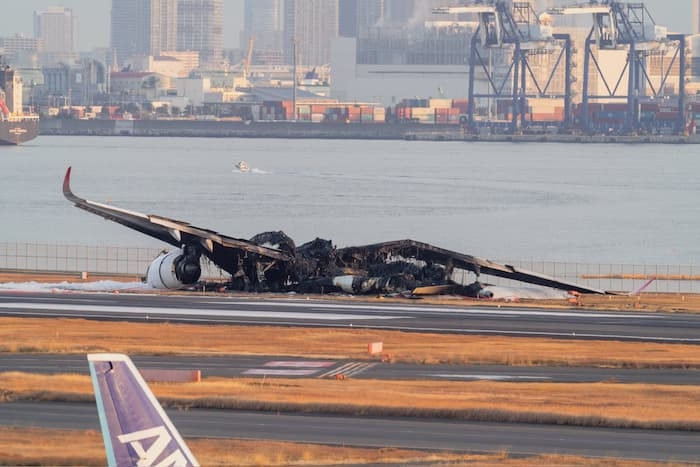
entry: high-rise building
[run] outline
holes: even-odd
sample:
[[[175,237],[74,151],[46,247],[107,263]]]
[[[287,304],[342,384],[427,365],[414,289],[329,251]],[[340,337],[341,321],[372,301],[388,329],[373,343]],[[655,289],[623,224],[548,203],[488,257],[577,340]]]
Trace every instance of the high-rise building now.
[[[244,6],[244,28],[241,32],[240,41],[241,47],[246,47],[250,39],[253,38],[253,62],[257,64],[280,65],[283,61],[283,53],[282,0],[246,0]]]
[[[693,10],[692,14],[693,22],[693,34],[700,34],[700,0],[693,0]]]
[[[178,17],[177,12],[178,0],[112,0],[111,19],[111,46],[116,52],[118,64],[123,64],[125,60],[132,56],[141,55],[157,55],[162,51],[173,51],[177,49],[177,27]]]
[[[260,37],[256,37],[256,42],[259,42],[261,46],[266,47],[275,44],[266,43],[266,37],[261,33],[268,32],[281,31],[282,27],[282,19],[281,0],[246,0],[244,6],[244,30],[256,34],[260,34]]]
[[[384,8],[385,0],[339,0],[339,35],[342,37],[357,37],[366,33],[370,27],[377,25],[384,15]]]
[[[344,37],[357,37],[358,7],[358,0],[339,0],[339,36]]]
[[[15,34],[14,36],[0,37],[0,50],[3,54],[3,58],[9,62],[13,62],[18,58],[25,56],[35,56],[42,48],[43,44],[43,40],[33,37],[26,37],[20,34]]]
[[[284,5],[284,11],[285,59],[288,64],[294,63],[294,46],[296,42],[296,49],[297,63],[302,66],[313,67],[325,65],[330,63],[330,52],[331,40],[338,36],[338,0],[285,0]]]
[[[170,51],[177,50],[177,26],[178,16],[177,12],[178,0],[151,0],[151,8],[153,21],[152,32],[152,39],[151,43],[152,51],[151,55],[156,55],[161,51]]]
[[[69,62],[74,61],[77,41],[77,21],[71,9],[62,7],[50,7],[46,10],[38,12],[34,12],[34,34],[37,39],[40,39],[43,45],[41,50],[42,54],[41,63],[54,63],[62,61]]]
[[[415,4],[415,0],[386,0],[385,9],[385,17],[388,22],[395,23],[406,23],[414,16]]]
[[[178,0],[177,13],[177,51],[195,51],[199,52],[201,62],[207,62],[214,63],[220,61],[223,50],[223,0]]]

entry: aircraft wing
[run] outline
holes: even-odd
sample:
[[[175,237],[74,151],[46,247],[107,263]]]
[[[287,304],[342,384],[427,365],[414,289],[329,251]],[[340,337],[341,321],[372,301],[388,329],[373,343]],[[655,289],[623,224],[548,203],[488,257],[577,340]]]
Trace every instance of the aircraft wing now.
[[[443,265],[449,269],[457,268],[473,272],[477,275],[486,274],[499,277],[562,290],[583,293],[605,294],[605,291],[587,287],[509,265],[504,265],[469,255],[448,250],[417,241],[407,239],[362,246],[339,249],[337,255],[343,262],[349,266],[362,268],[366,266],[365,261],[378,257],[398,257],[409,258],[426,262]]]
[[[185,222],[154,215],[148,215],[92,201],[79,197],[73,193],[70,186],[71,166],[66,172],[63,184],[63,195],[77,207],[145,234],[177,247],[184,245],[198,245],[201,252],[215,263],[232,274],[231,265],[235,262],[231,259],[243,253],[253,253],[274,260],[289,261],[292,257],[288,254],[279,250],[261,246],[247,240],[230,237],[211,230],[197,227]]]
[[[282,232],[266,232],[247,240],[230,237],[211,230],[194,226],[186,222],[155,215],[147,215],[88,200],[75,195],[70,188],[70,166],[64,178],[63,195],[77,207],[158,239],[182,249],[169,258],[159,258],[150,265],[160,274],[175,275],[176,281],[160,280],[161,284],[191,284],[198,280],[200,254],[207,257],[236,281],[235,287],[243,290],[272,291],[289,290],[304,284],[300,289],[323,290],[329,285],[336,286],[331,279],[335,277],[353,277],[351,291],[370,291],[386,289],[392,278],[400,279],[393,287],[433,286],[450,282],[451,273],[455,268],[473,272],[477,275],[485,274],[568,291],[599,294],[606,292],[511,266],[448,250],[413,240],[400,240],[336,250],[328,240],[317,239],[297,248],[292,240]],[[403,258],[409,269],[419,261],[426,266],[406,282],[406,271],[397,271],[393,260],[398,257]],[[261,246],[275,243],[279,248]],[[340,280],[350,284],[350,278]]]
[[[162,408],[133,363],[125,354],[88,354],[90,372],[109,466],[154,466],[159,465],[198,466],[199,464]]]

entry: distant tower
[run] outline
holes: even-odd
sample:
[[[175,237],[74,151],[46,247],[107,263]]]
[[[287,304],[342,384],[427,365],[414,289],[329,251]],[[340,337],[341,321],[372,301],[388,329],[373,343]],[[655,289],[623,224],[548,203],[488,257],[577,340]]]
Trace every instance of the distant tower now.
[[[111,47],[117,51],[117,59],[120,65],[131,56],[146,55],[157,55],[162,51],[172,51],[177,50],[177,12],[178,0],[112,0],[111,19]]]
[[[201,62],[211,62],[220,60],[223,50],[223,0],[178,0],[177,13],[177,51],[199,51]]]
[[[339,0],[339,35],[343,37],[357,37],[363,35],[371,27],[376,25],[384,16],[384,8],[385,0]]]
[[[404,24],[413,19],[415,7],[415,0],[386,0],[385,5],[385,18],[390,22],[396,24]]]
[[[34,34],[36,38],[41,40],[43,44],[41,49],[42,53],[42,61],[45,65],[63,61],[68,62],[72,62],[75,58],[75,53],[77,41],[77,21],[71,9],[60,7],[51,7],[46,10],[34,13]]]
[[[693,10],[692,14],[693,22],[693,34],[700,34],[700,0],[693,0]]]
[[[338,0],[286,0],[284,4],[285,36],[285,62],[291,64],[294,60],[294,42],[297,42],[297,50],[298,64],[302,66],[320,66],[330,63],[330,44],[332,39],[338,36]]]
[[[248,43],[252,36],[254,40],[253,61],[261,64],[278,65],[283,63],[282,5],[282,0],[245,0],[244,9],[244,28],[241,32],[240,41],[241,47],[245,47]]]
[[[339,0],[339,36],[344,37],[357,37],[358,21],[358,6],[359,0]]]

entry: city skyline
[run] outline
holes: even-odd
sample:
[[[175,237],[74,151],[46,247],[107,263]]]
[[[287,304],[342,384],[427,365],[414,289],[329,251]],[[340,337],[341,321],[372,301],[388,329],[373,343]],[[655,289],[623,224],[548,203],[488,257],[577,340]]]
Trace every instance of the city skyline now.
[[[329,63],[331,54],[330,45],[331,39],[338,36],[338,0],[285,0],[284,5],[284,54],[286,63],[291,64],[295,62],[294,54],[296,53],[296,61],[301,65],[319,66]]]
[[[23,2],[8,2],[3,5],[3,13],[0,17],[0,36],[5,37],[21,34],[27,37],[33,37],[33,24],[34,12],[44,10],[52,6],[59,6],[72,9],[77,19],[77,33],[78,51],[87,51],[97,48],[110,46],[110,18],[111,0],[30,0]],[[668,26],[670,30],[689,34],[693,33],[693,5],[695,0],[683,0],[671,2],[663,0],[647,0],[645,3],[655,21],[659,24]],[[223,7],[223,48],[229,49],[247,46],[240,43],[240,34],[244,27],[244,0],[225,0]],[[458,2],[451,1],[444,4],[453,4]],[[561,2],[567,4],[574,2]]]
[[[115,50],[117,59],[120,64],[126,59],[136,55],[157,55],[162,51],[169,51],[176,50],[177,44],[176,30],[177,18],[177,0],[158,0],[150,3],[127,0],[113,0],[111,3],[114,10],[110,12],[110,29],[111,35],[110,46]]]

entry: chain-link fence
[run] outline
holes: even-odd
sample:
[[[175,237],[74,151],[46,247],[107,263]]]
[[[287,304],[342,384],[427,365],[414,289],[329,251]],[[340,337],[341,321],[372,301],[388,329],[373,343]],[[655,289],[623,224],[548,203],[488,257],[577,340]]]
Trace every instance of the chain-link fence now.
[[[26,271],[90,272],[97,273],[128,274],[145,274],[147,267],[158,255],[162,250],[152,248],[74,245],[31,243],[0,243],[0,269]]]
[[[78,272],[145,275],[148,266],[162,251],[161,249],[137,247],[69,245],[37,243],[0,243],[0,270]],[[531,261],[496,261],[509,265],[566,281],[601,290],[630,292],[640,288],[650,280],[654,279],[644,290],[649,292],[686,293],[700,293],[700,266],[677,265],[604,264]],[[524,284],[504,279],[484,275],[478,279],[482,282],[500,285],[520,286]],[[203,264],[203,275],[209,278],[219,278],[222,272],[206,260]],[[468,272],[456,271],[453,279],[466,284],[475,280],[475,276]]]

